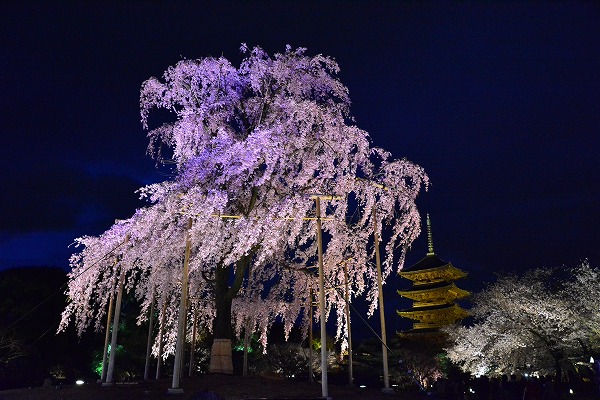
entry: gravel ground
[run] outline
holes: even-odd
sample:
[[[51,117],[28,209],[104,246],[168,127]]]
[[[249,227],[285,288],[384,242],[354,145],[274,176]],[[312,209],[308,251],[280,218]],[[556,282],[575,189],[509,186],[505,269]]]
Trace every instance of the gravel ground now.
[[[220,375],[203,375],[198,377],[188,378],[182,381],[183,394],[169,394],[167,389],[171,386],[171,380],[166,379],[144,383],[122,384],[107,387],[97,384],[67,385],[58,388],[52,387],[41,387],[0,391],[0,400],[155,400],[159,399],[180,400],[312,400],[321,398],[321,384],[273,378]],[[397,392],[390,394],[383,393],[380,389],[371,388],[361,389],[356,387],[329,385],[329,397],[335,400],[365,400],[391,400],[398,399],[407,400],[428,399],[433,400],[439,397],[417,393]],[[561,398],[572,400],[595,400],[596,396],[588,395],[580,396],[574,395]]]
[[[184,394],[168,394],[167,389],[172,385],[170,380],[153,381],[148,383],[128,384],[119,384],[108,387],[97,384],[86,384],[78,386],[64,386],[59,388],[45,387],[0,391],[0,400],[102,400],[106,399],[117,400],[151,400],[160,399],[183,400],[219,400],[270,399],[315,399],[321,397],[321,384],[262,377],[249,377],[218,375],[204,375],[199,377],[187,378],[181,383]],[[406,400],[421,399],[425,397],[418,394],[400,393],[386,394],[377,389],[361,389],[357,387],[329,385],[329,397],[335,400],[350,399],[362,399],[385,400],[400,399]],[[212,392],[219,396],[211,396],[206,392]]]

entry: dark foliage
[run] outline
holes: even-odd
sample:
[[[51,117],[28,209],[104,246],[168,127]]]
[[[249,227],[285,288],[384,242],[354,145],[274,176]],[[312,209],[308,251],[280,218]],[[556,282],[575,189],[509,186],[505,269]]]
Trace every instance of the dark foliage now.
[[[54,383],[69,382],[82,378],[92,379],[91,358],[91,350],[98,340],[97,335],[87,334],[79,339],[72,330],[56,335],[61,313],[65,305],[64,286],[67,280],[65,273],[61,268],[29,267],[5,270],[0,273],[0,330],[5,336],[13,339],[18,347],[20,356],[0,364],[0,389],[19,387],[41,386],[45,378],[50,378]]]

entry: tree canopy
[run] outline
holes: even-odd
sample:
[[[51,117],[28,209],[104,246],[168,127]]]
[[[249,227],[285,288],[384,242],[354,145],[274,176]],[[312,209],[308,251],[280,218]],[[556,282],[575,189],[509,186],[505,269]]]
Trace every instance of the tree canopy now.
[[[565,364],[589,359],[589,355],[598,355],[600,337],[597,324],[600,316],[600,308],[598,303],[600,282],[598,269],[591,267],[587,261],[575,268],[551,268],[530,270],[521,276],[513,275],[501,276],[496,283],[474,296],[472,314],[475,320],[472,326],[466,327],[455,326],[446,329],[454,343],[447,349],[449,358],[461,365],[464,370],[476,374],[493,374],[512,373],[518,370],[546,373],[555,369],[559,377]]]
[[[154,294],[166,317],[165,351],[173,351],[179,292],[186,237],[191,241],[189,299],[198,308],[201,324],[226,336],[228,323],[238,334],[248,320],[266,344],[267,330],[277,316],[283,320],[287,333],[300,316],[307,325],[309,288],[317,289],[315,274],[310,267],[316,264],[317,245],[314,196],[324,196],[322,225],[327,244],[324,254],[326,287],[335,288],[344,282],[343,262],[348,266],[353,296],[366,295],[373,313],[377,298],[376,271],[372,263],[374,231],[385,245],[384,278],[403,265],[405,251],[420,232],[420,218],[414,202],[421,188],[429,182],[422,168],[404,159],[395,159],[385,150],[372,146],[368,133],[353,124],[348,89],[337,79],[338,65],[333,59],[322,55],[308,56],[305,49],[287,47],[285,52],[270,56],[262,48],[242,46],[244,58],[238,68],[224,58],[183,59],[166,70],[162,79],[150,78],[142,84],[140,100],[142,124],[148,130],[149,152],[159,161],[171,159],[176,169],[174,178],[141,188],[139,193],[150,202],[128,219],[119,221],[98,237],[86,236],[76,240],[83,249],[72,257],[68,294],[70,301],[63,314],[62,329],[73,319],[80,332],[92,324],[100,328],[108,300],[118,280],[124,278],[126,290],[133,291],[143,305],[139,320],[144,321]],[[326,290],[328,312],[337,310],[338,337],[345,333],[344,297],[335,290]],[[152,126],[155,110],[167,110],[169,117]],[[225,329],[214,322],[224,308]]]

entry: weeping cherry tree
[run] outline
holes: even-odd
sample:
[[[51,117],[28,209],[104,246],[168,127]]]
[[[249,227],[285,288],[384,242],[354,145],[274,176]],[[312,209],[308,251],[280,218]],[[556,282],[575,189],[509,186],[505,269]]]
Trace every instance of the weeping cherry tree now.
[[[333,59],[322,55],[308,56],[305,49],[287,47],[284,53],[271,56],[259,47],[241,46],[245,56],[238,68],[224,58],[185,59],[168,68],[161,79],[151,78],[142,84],[140,101],[142,125],[148,130],[149,143],[148,152],[159,161],[170,160],[175,166],[174,178],[139,189],[148,204],[126,220],[118,221],[101,236],[80,238],[81,251],[72,257],[68,294],[70,301],[63,314],[62,329],[72,320],[80,332],[92,325],[101,328],[108,300],[121,279],[125,290],[134,291],[142,306],[139,322],[146,320],[152,298],[156,298],[162,319],[164,355],[173,354],[178,311],[181,294],[182,264],[189,239],[189,296],[197,306],[199,322],[213,333],[214,339],[230,339],[245,329],[260,332],[262,344],[266,345],[268,329],[277,317],[284,322],[286,333],[300,320],[306,333],[310,289],[317,289],[317,278],[311,267],[317,265],[315,196],[330,196],[321,200],[322,226],[326,247],[323,254],[325,287],[340,287],[344,282],[343,262],[347,265],[352,296],[365,295],[372,314],[377,305],[377,273],[373,263],[373,234],[378,235],[384,248],[383,279],[402,267],[406,250],[419,233],[420,219],[414,202],[421,188],[429,183],[422,168],[404,159],[393,159],[388,151],[372,146],[368,133],[353,124],[348,90],[337,77],[338,65]],[[325,290],[327,315],[335,314],[338,338],[344,338],[347,329],[343,292]],[[161,343],[154,344],[155,355]]]

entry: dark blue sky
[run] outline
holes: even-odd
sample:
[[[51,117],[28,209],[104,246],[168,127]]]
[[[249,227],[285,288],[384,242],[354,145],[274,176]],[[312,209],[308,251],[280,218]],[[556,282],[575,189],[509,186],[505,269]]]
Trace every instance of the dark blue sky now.
[[[371,133],[374,144],[424,166],[432,181],[431,189],[418,200],[421,211],[431,213],[437,255],[472,274],[462,287],[476,288],[496,272],[565,264],[572,265],[585,258],[600,267],[599,224],[600,180],[600,7],[592,2],[536,4],[356,2],[208,2],[192,6],[186,2],[85,2],[39,4],[11,1],[0,4],[0,83],[2,155],[0,159],[0,269],[29,265],[67,266],[72,239],[85,234],[100,234],[117,218],[127,218],[140,204],[134,190],[147,183],[165,178],[145,153],[147,143],[139,118],[139,89],[142,82],[183,58],[225,55],[237,63],[240,43],[260,45],[271,53],[284,50],[285,44],[307,47],[309,54],[321,53],[334,57],[341,66],[340,79],[349,87],[357,125]],[[422,237],[412,248],[409,264],[425,256],[426,244]]]

